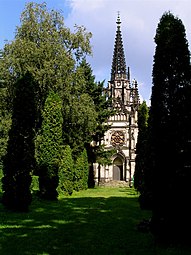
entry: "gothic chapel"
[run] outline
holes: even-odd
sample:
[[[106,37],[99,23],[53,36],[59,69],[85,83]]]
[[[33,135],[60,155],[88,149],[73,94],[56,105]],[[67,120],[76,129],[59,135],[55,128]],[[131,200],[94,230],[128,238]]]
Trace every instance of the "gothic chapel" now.
[[[94,165],[95,181],[98,183],[113,181],[127,181],[131,186],[135,169],[136,144],[138,133],[138,112],[139,102],[138,85],[136,80],[130,81],[130,68],[126,69],[126,63],[120,26],[121,24],[119,14],[116,22],[117,26],[111,73],[111,79],[108,83],[107,89],[108,97],[112,97],[112,107],[116,110],[116,114],[109,118],[108,122],[111,126],[109,130],[106,132],[102,142],[107,150],[115,149],[116,153],[111,158],[113,164],[106,166],[101,166],[97,164]]]

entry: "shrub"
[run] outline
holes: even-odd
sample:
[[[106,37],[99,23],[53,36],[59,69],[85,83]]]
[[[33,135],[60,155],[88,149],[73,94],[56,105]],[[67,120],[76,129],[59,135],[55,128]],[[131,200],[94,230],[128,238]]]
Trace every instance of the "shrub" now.
[[[32,175],[31,190],[32,191],[38,191],[39,189],[39,178],[38,180],[39,177],[35,175]]]

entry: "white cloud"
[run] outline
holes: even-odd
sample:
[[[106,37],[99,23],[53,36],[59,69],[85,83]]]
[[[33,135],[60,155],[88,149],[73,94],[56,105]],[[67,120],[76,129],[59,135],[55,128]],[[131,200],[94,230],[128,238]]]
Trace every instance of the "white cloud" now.
[[[141,97],[148,102],[150,98],[151,90],[153,57],[155,48],[154,39],[155,34],[158,23],[163,13],[170,10],[172,13],[180,18],[185,26],[188,40],[191,44],[191,18],[189,6],[190,6],[190,0],[109,0],[67,0],[72,10],[65,23],[71,28],[74,24],[83,25],[87,28],[87,30],[93,33],[93,37],[91,42],[93,47],[93,58],[89,59],[93,70],[97,80],[103,81],[102,80],[106,79],[106,81],[110,79],[110,75],[114,44],[115,40],[117,11],[120,11],[121,20],[122,22],[121,27],[127,66],[130,66],[131,70],[131,78],[138,80]]]
[[[73,10],[75,10],[86,13],[88,11],[86,10],[91,11],[95,11],[104,6],[104,1],[102,0],[77,0],[79,1],[75,0],[69,0],[70,4],[70,6],[71,6]]]

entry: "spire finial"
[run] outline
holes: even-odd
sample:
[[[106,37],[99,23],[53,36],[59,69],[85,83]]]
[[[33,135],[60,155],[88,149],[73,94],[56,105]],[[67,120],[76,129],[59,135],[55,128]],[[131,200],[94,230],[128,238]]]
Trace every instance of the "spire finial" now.
[[[116,24],[119,26],[117,27],[119,27],[121,23],[120,16],[120,12],[118,10],[118,15]]]

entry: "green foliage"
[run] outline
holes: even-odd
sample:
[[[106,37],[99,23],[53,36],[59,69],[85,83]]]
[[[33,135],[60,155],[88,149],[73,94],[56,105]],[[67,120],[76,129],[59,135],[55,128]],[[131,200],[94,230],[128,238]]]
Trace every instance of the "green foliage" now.
[[[95,184],[94,182],[93,165],[96,161],[100,161],[104,164],[109,161],[109,156],[110,152],[106,152],[102,147],[100,142],[103,137],[106,130],[110,127],[106,124],[108,119],[114,112],[110,109],[111,101],[107,97],[104,91],[104,82],[95,82],[95,76],[94,76],[90,65],[89,65],[84,58],[77,70],[79,76],[84,77],[84,81],[83,86],[80,87],[81,91],[91,97],[94,106],[95,112],[96,121],[94,125],[93,124],[94,129],[90,130],[89,134],[88,139],[84,139],[85,145],[88,155],[88,159],[90,167],[89,172],[89,177],[88,186],[92,188]],[[97,145],[93,147],[89,143],[93,140]]]
[[[72,149],[74,158],[78,157],[84,148],[84,145],[91,142],[93,134],[102,133],[106,125],[101,126],[100,121],[101,103],[105,104],[104,113],[106,117],[106,98],[102,101],[103,85],[96,85],[92,82],[94,78],[89,70],[85,71],[86,68],[79,67],[79,63],[87,54],[91,54],[91,50],[90,43],[91,33],[88,33],[84,27],[76,26],[73,33],[66,27],[61,13],[53,10],[49,11],[45,3],[40,4],[34,3],[28,3],[25,9],[21,15],[21,25],[16,29],[15,38],[12,42],[6,44],[3,51],[3,58],[1,72],[5,82],[5,86],[8,90],[9,100],[10,104],[15,96],[15,92],[14,83],[15,77],[20,77],[29,72],[36,82],[35,96],[37,100],[37,107],[38,111],[36,131],[41,127],[42,119],[41,115],[45,101],[50,91],[53,90],[59,94],[63,102],[62,114],[64,119],[63,132],[64,145],[69,145]],[[94,96],[97,95],[99,99],[97,104]],[[38,137],[39,143],[42,137]],[[89,85],[87,80],[90,80]]]
[[[107,165],[111,165],[112,163],[111,157],[116,153],[116,149],[109,150],[105,150],[103,145],[100,145],[96,150],[95,155],[96,153],[96,161],[98,164],[106,166]]]
[[[82,94],[78,96],[74,94],[72,97],[72,94],[69,101],[67,105],[64,102],[63,117],[64,121],[63,130],[63,136],[64,144],[69,144],[73,152],[74,159],[76,159],[80,154],[83,150],[85,144],[90,142],[91,140],[92,134],[95,130],[96,125],[97,113],[96,113],[93,101],[89,95],[87,94]]]
[[[60,149],[60,147],[62,143],[62,125],[63,121],[62,116],[62,102],[60,98],[57,93],[51,92],[50,92],[45,103],[44,110],[42,114],[43,120],[42,125],[42,129],[41,142],[39,145],[39,164],[47,165],[51,164],[55,165],[59,165]]]
[[[1,73],[3,58],[3,54],[1,50],[0,51],[0,168],[4,167],[3,166],[3,157],[6,153],[7,144],[8,138],[8,132],[10,128],[11,124],[11,114],[9,113],[7,101],[8,93],[7,89],[5,86],[2,74]]]
[[[35,175],[32,175],[32,178],[31,187],[30,187],[32,192],[37,191],[39,191],[39,177]]]
[[[57,199],[57,191],[56,191],[58,184],[58,170],[60,162],[61,151],[62,147],[62,127],[63,123],[62,112],[62,102],[60,98],[57,93],[51,92],[47,98],[42,116],[43,116],[41,132],[40,136],[37,139],[37,146],[36,155],[37,161],[39,168],[38,172],[39,178],[39,182],[40,192],[41,196],[47,199]]]
[[[3,157],[6,153],[8,137],[8,132],[10,128],[11,124],[11,115],[8,110],[6,99],[7,99],[7,89],[5,88],[0,88],[0,168],[2,168],[3,164]]]
[[[75,166],[74,175],[74,188],[76,191],[83,190],[88,188],[88,179],[89,167],[87,153],[85,149],[84,149],[78,158],[77,158]]]
[[[48,95],[50,90],[54,90],[67,99],[73,92],[75,76],[75,70],[81,58],[91,53],[90,43],[91,33],[88,33],[85,28],[76,26],[73,33],[65,26],[63,17],[60,12],[53,10],[49,11],[45,3],[40,4],[36,3],[28,3],[25,9],[21,15],[21,25],[17,27],[14,40],[6,44],[3,51],[3,57],[1,73],[4,78],[6,87],[9,89],[10,101],[14,98],[15,93],[14,86],[15,77],[20,77],[29,72],[38,84],[38,89],[36,92],[38,99],[38,107],[40,112],[44,107],[44,103]]]
[[[34,132],[36,117],[36,106],[34,98],[34,82],[30,75],[26,74],[22,79],[18,79],[15,85],[16,94],[13,103],[12,123],[11,128],[9,132],[9,137],[7,149],[7,153],[4,158],[4,164],[3,169],[4,175],[3,180],[3,204],[7,207],[14,210],[24,211],[28,210],[28,206],[30,205],[31,201],[30,184],[31,186],[31,170],[35,164],[34,154],[35,150],[34,143],[34,138],[35,134]]]
[[[140,193],[139,200],[141,208],[147,209],[151,209],[152,207],[152,178],[151,169],[149,165],[150,163],[150,150],[148,136],[148,127],[149,109],[147,106],[145,101],[143,101],[143,103],[139,106],[138,115],[138,127],[139,131],[138,135],[138,139],[136,147],[135,171],[134,176],[134,186]]]
[[[63,150],[62,156],[58,172],[59,180],[59,184],[57,190],[59,195],[72,195],[73,191],[74,182],[74,164],[72,156],[72,151],[69,145],[67,145]]]
[[[139,106],[138,115],[138,129],[139,129],[137,145],[136,146],[136,162],[135,169],[134,184],[135,188],[139,191],[143,188],[144,182],[145,167],[146,159],[146,152],[148,136],[148,114],[149,110],[147,106],[145,101],[143,101],[143,103]]]
[[[2,191],[2,182],[3,174],[3,170],[0,166],[0,194]]]
[[[104,93],[104,81],[102,82],[95,82],[95,77],[93,74],[91,67],[86,61],[85,58],[81,63],[79,69],[83,75],[85,79],[85,85],[83,88],[85,93],[87,93],[92,99],[94,103],[96,112],[97,112],[97,123],[93,138],[96,142],[100,141],[101,138],[103,138],[104,134],[109,128],[110,127],[106,124],[109,117],[114,114],[114,112],[111,108],[111,99],[108,99],[106,93]]]
[[[191,226],[190,216],[191,212],[186,201],[190,200],[190,194],[186,198],[184,194],[189,194],[190,190],[188,180],[191,178],[189,170],[191,166],[190,157],[191,149],[189,145],[191,138],[190,127],[191,129],[191,100],[190,102],[191,89],[190,54],[184,26],[181,20],[170,13],[166,13],[162,16],[158,25],[155,38],[156,46],[153,68],[153,84],[151,100],[150,119],[150,155],[152,155],[153,191],[154,202],[153,215],[153,231],[162,238],[169,240],[169,235],[173,239],[183,239],[182,233],[190,230]],[[187,161],[183,157],[186,156]]]

